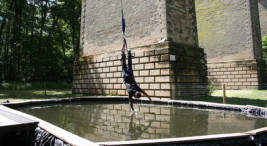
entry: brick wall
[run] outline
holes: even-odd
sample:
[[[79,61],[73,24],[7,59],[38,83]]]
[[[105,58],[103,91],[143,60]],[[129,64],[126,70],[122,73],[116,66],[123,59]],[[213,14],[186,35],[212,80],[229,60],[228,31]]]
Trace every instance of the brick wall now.
[[[167,23],[167,28],[168,40],[175,42],[192,46],[198,46],[197,27],[196,19],[195,6],[195,2],[194,0],[190,0],[176,1],[175,0],[169,1],[167,0],[166,3]]]
[[[139,84],[150,96],[154,97],[178,99],[190,96],[197,96],[206,94],[207,76],[207,70],[204,51],[198,47],[196,19],[194,0],[178,1],[158,0],[160,1],[149,0],[145,1],[141,0],[128,0],[123,2],[126,22],[126,33],[129,48],[132,48],[135,79]],[[122,83],[120,57],[120,51],[122,43],[120,1],[114,0],[107,1],[103,0],[93,1],[83,0],[82,8],[81,41],[81,57],[85,60],[80,62],[75,63],[73,87],[73,93],[81,93],[91,95],[127,95],[125,87]],[[161,39],[167,39],[167,43],[157,44]]]
[[[260,23],[260,17],[258,5],[258,0],[251,0],[249,1],[250,7],[250,13],[251,21],[250,19],[251,25],[251,35],[249,32],[248,35],[249,35],[253,38],[251,39],[253,44],[253,51],[252,51],[254,54],[254,59],[262,59],[263,55],[262,50],[261,30]]]
[[[126,22],[126,33],[129,46],[131,48],[158,43],[160,40],[164,39],[178,43],[193,46],[198,46],[196,17],[195,10],[194,0],[177,1],[159,0],[158,1],[152,0],[128,0],[123,2],[124,13]],[[99,0],[97,1],[83,0],[82,9],[81,34],[81,56],[95,55],[120,50],[122,42],[121,21],[121,5],[119,0]]]
[[[261,30],[261,34],[262,36],[266,36],[267,34],[267,16],[266,18],[267,14],[267,0],[258,0],[259,2],[259,8],[260,18]]]
[[[133,68],[136,82],[151,96],[154,97],[178,99],[183,97],[205,95],[207,91],[206,92],[207,77],[206,79],[207,72],[206,61],[205,61],[203,49],[167,42],[167,43],[156,44],[132,49],[133,59]],[[120,60],[121,56],[119,51],[85,58],[87,61],[76,62],[74,70],[73,93],[81,93],[91,95],[127,95],[125,85],[123,84],[122,73],[121,74],[122,68]]]
[[[127,28],[126,28],[129,47],[132,48],[134,57],[133,61],[136,79],[142,89],[146,90],[152,97],[179,99],[191,96],[197,96],[206,94],[207,75],[206,60],[214,63],[209,63],[209,79],[215,82],[219,87],[222,82],[227,84],[232,89],[255,88],[260,85],[265,73],[259,72],[257,64],[253,63],[249,60],[258,60],[262,55],[260,42],[259,13],[257,1],[251,0],[245,1],[241,0],[233,1],[216,0],[212,1],[199,0],[173,1],[163,0],[157,1],[149,0],[145,1],[139,0],[131,0],[129,1],[124,1],[124,8]],[[83,61],[75,63],[73,87],[73,93],[80,93],[92,95],[127,95],[124,85],[122,83],[120,57],[120,51],[122,42],[121,33],[121,22],[120,1],[112,0],[111,1],[101,0],[95,1],[83,0],[82,8],[81,41],[81,49]],[[170,43],[158,44],[156,43],[166,37]],[[221,61],[238,60],[240,61],[228,61],[228,65],[221,67]],[[206,58],[203,50],[197,47],[199,42],[199,46],[205,48]],[[231,68],[225,67],[233,64],[238,66]],[[240,62],[244,62],[245,59],[247,66],[243,66]],[[260,4],[265,4],[265,2],[259,0]],[[198,20],[196,25],[196,15]],[[253,69],[254,73],[250,73]],[[212,66],[217,68],[210,68]]]
[[[260,85],[260,81],[258,64],[256,60],[245,60],[243,61],[232,61],[224,62],[212,63],[208,63],[208,70],[209,78],[210,82],[214,82],[216,86],[220,88],[222,84],[226,84],[226,89],[258,89]]]
[[[93,55],[98,54],[115,51],[121,48],[122,41],[121,18],[121,0],[83,0],[82,8],[81,35],[81,56]],[[126,32],[128,44],[130,48],[146,45],[148,45],[156,43],[164,38],[167,38],[166,23],[166,17],[165,0],[157,0],[159,1],[151,0],[124,0],[123,3],[124,13],[126,21]]]
[[[259,13],[257,8],[258,4],[257,1],[251,0],[246,1],[242,0],[231,0],[233,1],[217,0],[210,1],[202,0],[196,1],[196,6],[197,24],[198,30],[199,46],[205,49],[207,57],[208,62],[215,62],[229,60],[246,60],[257,59],[261,57],[260,32],[259,17]]]
[[[257,60],[261,60],[262,57],[260,23],[260,18],[258,6],[259,5],[265,4],[265,0],[261,1],[250,0],[246,1],[240,0],[230,1],[218,0],[210,1],[200,0],[196,2],[196,8],[199,42],[199,46],[205,48],[204,50],[207,55],[208,67],[208,74],[209,82],[214,82],[220,89],[223,82],[228,89],[257,89],[265,86],[264,72],[265,68],[259,64]],[[261,15],[263,14],[262,6],[260,9]]]

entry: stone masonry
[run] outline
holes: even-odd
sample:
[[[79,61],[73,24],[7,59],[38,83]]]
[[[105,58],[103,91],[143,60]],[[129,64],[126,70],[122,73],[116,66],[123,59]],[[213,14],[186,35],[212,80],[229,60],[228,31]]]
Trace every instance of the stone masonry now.
[[[123,2],[124,11],[126,22],[126,31],[128,46],[132,50],[133,58],[133,67],[136,81],[149,95],[153,97],[177,99],[182,99],[186,97],[193,97],[207,94],[207,70],[204,50],[198,47],[197,28],[194,0],[177,1],[163,0],[153,1],[155,0],[128,0]],[[101,0],[95,1],[83,0],[82,8],[81,39],[81,61],[75,63],[73,86],[73,93],[79,93],[89,95],[127,95],[121,72],[122,69],[120,60],[121,58],[120,52],[122,45],[121,18],[120,0]]]
[[[261,29],[261,33],[262,37],[267,35],[267,16],[266,18],[267,14],[267,0],[258,0],[259,2],[259,9],[260,17]]]
[[[219,87],[225,83],[228,89],[249,89],[253,88],[257,89],[264,86],[266,70],[265,65],[262,65],[261,32],[260,26],[258,5],[265,4],[265,0],[261,1],[253,0],[235,0],[231,1],[219,0],[210,1],[202,0],[198,0],[196,3],[196,8],[198,27],[199,46],[204,48],[207,55],[208,66],[209,82],[214,82]],[[263,8],[261,8],[263,14]]]
[[[254,60],[247,60],[243,61],[232,61],[226,62],[208,63],[209,76],[209,80],[219,87],[224,83],[226,85],[226,89],[253,89],[258,88],[259,84],[259,77],[257,69],[258,67],[257,62]]]
[[[175,42],[181,44],[192,46],[198,46],[195,9],[194,0],[175,1],[161,0],[156,1],[154,0],[126,0],[128,1],[123,1],[124,13],[126,21],[126,33],[129,48],[133,48],[148,45],[155,44],[164,39],[166,40]],[[86,56],[103,54],[121,49],[122,45],[121,16],[121,0],[99,0],[95,1],[83,0],[82,7],[81,36],[81,57]]]
[[[122,46],[122,42],[121,15],[121,0],[83,0],[82,6],[81,37],[81,56],[95,55],[120,50]],[[156,43],[164,38],[166,39],[167,37],[165,0],[145,0],[124,0],[123,3],[125,19],[126,19],[126,32],[128,44],[128,47],[131,48],[137,47],[145,45],[150,45]]]
[[[123,2],[126,24],[126,33],[128,46],[133,52],[133,61],[135,78],[139,85],[150,95],[154,97],[173,99],[183,99],[196,96],[206,95],[208,82],[207,77],[219,87],[224,83],[226,84],[228,89],[243,89],[258,88],[264,86],[266,73],[266,65],[262,63],[261,36],[259,16],[258,1],[252,0],[240,0],[232,1],[216,0],[212,1],[202,0],[186,0],[182,1],[166,0],[160,0],[156,1],[152,0],[128,0]],[[81,61],[75,62],[73,86],[73,93],[79,93],[89,95],[127,95],[121,73],[120,51],[122,46],[121,15],[120,0],[99,0],[95,1],[83,0],[82,5],[81,38]],[[265,2],[260,1],[262,5]]]
[[[204,55],[203,49],[185,46],[174,43],[168,42],[164,43],[140,47],[132,50],[133,58],[133,66],[135,79],[142,89],[144,89],[150,96],[154,97],[178,99],[190,96],[194,96],[205,95],[207,91],[205,86],[207,81],[206,63]],[[80,93],[90,95],[127,95],[122,77],[121,55],[117,51],[109,53],[111,55],[105,55],[95,56],[91,58],[90,57],[85,61],[76,62],[74,71],[73,92],[76,93]],[[137,50],[147,50],[145,51],[135,51]]]
[[[209,1],[205,0],[197,0],[196,3],[196,12],[197,16],[198,32],[199,46],[205,49],[207,56],[207,62],[216,62],[230,60],[246,60],[257,59],[262,56],[260,43],[261,45],[260,31],[259,19],[252,19],[255,18],[259,18],[259,13],[257,8],[258,4],[250,0],[246,1],[242,0],[235,0],[230,1],[220,0]],[[253,4],[256,8],[252,7]],[[253,24],[256,27],[252,27]],[[257,27],[257,30],[253,29]]]

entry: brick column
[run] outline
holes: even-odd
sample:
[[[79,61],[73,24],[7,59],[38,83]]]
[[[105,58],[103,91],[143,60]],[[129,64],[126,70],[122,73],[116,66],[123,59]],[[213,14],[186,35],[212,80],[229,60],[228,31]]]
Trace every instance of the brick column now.
[[[133,59],[133,66],[135,79],[141,88],[145,90],[150,96],[155,97],[177,99],[192,96],[204,95],[207,93],[206,86],[207,81],[206,74],[206,62],[204,56],[203,49],[186,46],[168,42],[166,43],[156,44],[132,49]],[[127,95],[125,85],[123,84],[122,73],[121,74],[122,68],[120,60],[120,52],[115,52],[104,55],[84,58],[85,60],[80,62],[76,62],[75,65],[73,87],[73,93],[80,93],[90,95]],[[114,56],[113,54],[118,54]]]
[[[195,0],[174,1],[162,0],[158,1],[150,0],[126,0],[124,5],[128,46],[132,49],[133,56],[133,67],[136,81],[150,96],[155,97],[177,99],[202,95],[206,95],[207,73],[205,55],[202,49],[198,47],[197,26],[196,21],[195,4]],[[125,88],[123,84],[121,72],[122,68],[120,62],[120,51],[122,44],[121,22],[120,1],[116,0],[112,0],[108,1],[104,0],[93,1],[87,0],[83,0],[81,40],[81,57],[83,61],[75,63],[73,87],[73,93],[81,93],[91,95],[127,95]]]
[[[217,0],[213,1],[196,1],[196,7],[199,43],[200,47],[205,48],[207,55],[209,78],[210,82],[214,82],[220,89],[222,83],[226,84],[226,88],[231,89],[257,89],[262,87],[264,83],[265,65],[262,65],[262,56],[261,39],[258,3],[263,4],[265,2],[254,0],[246,0],[248,1],[241,0],[229,1],[225,2],[225,0]]]

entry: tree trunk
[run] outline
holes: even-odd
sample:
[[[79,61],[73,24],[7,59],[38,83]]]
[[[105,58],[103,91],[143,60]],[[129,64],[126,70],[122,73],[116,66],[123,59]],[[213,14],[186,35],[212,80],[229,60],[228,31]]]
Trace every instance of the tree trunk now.
[[[15,0],[15,14],[13,24],[13,36],[11,44],[11,57],[12,73],[11,71],[12,76],[11,78],[13,82],[15,82],[17,74],[16,69],[16,67],[17,63],[16,65],[17,53],[17,47],[18,31],[18,26],[17,28],[18,20],[19,19],[18,16],[19,16],[18,13],[18,2],[19,1]]]
[[[41,26],[39,36],[39,48],[37,52],[39,53],[35,55],[39,55],[44,53],[43,50],[43,34],[45,23],[47,19],[48,0],[45,0],[45,4],[41,6],[43,10],[41,21]],[[38,64],[36,64],[36,71],[35,75],[40,76],[41,74],[41,70],[42,64],[40,64],[41,62]],[[36,57],[39,58],[41,57]],[[42,79],[37,79],[40,80]]]
[[[4,72],[5,80],[9,80],[11,79],[10,66],[10,53],[9,55],[10,49],[9,51],[10,47],[10,40],[9,42],[10,34],[10,21],[8,22],[9,24],[7,26],[6,33],[5,44],[4,59]]]
[[[14,10],[15,12],[13,24],[13,35],[11,52],[12,58],[12,75],[13,81],[16,81],[17,79],[17,74],[18,74],[20,70],[19,71],[20,65],[20,40],[22,21],[21,22],[22,6],[24,1],[20,0],[15,0],[14,6],[15,4]]]
[[[42,6],[44,10],[42,14],[41,23],[41,27],[39,37],[39,48],[40,46],[39,51],[40,54],[42,49],[43,43],[43,33],[44,27],[47,17],[47,12],[48,0],[46,0],[46,2],[44,6]]]
[[[56,17],[56,15],[53,20],[52,27],[49,33],[48,38],[48,39],[52,37],[54,35],[55,29],[57,25],[58,21],[60,17],[61,16]]]
[[[1,37],[3,32],[7,19],[7,14],[6,14],[2,17],[4,17],[3,20],[1,24],[0,31],[0,39]],[[12,8],[15,0],[12,0],[8,9],[8,11],[11,11]]]
[[[22,1],[20,0],[20,4],[18,18],[19,18],[18,23],[18,39],[17,41],[20,45],[17,46],[17,73],[19,74],[22,72],[20,71],[21,65],[21,54],[22,56],[21,51],[21,42],[22,44],[21,39],[22,23],[21,19],[22,9]]]
[[[35,44],[34,39],[34,33],[35,35],[34,31],[35,27],[34,28],[35,17],[34,19],[36,11],[35,7],[34,7],[32,12],[31,15],[31,25],[30,32],[31,30],[30,40],[30,44]],[[31,61],[28,63],[32,65],[30,66],[34,69],[36,69],[36,63],[34,59],[36,53],[34,52],[36,51],[35,48],[36,47],[32,48],[31,47],[31,52],[29,52],[29,59],[30,57],[29,61]],[[33,1],[33,6],[35,5],[35,1]],[[35,71],[33,74],[36,73]]]
[[[65,61],[66,53],[65,54],[66,51],[64,42],[64,38],[63,40],[62,35],[60,35],[61,43],[63,53],[64,59]]]

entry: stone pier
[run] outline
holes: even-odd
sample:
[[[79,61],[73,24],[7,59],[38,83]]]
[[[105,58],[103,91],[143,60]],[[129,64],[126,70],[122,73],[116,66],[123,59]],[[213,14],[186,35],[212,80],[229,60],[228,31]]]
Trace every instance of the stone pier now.
[[[144,89],[150,96],[155,97],[177,99],[186,98],[184,97],[193,96],[206,95],[207,92],[206,87],[207,77],[206,64],[203,49],[181,45],[169,42],[151,45],[131,49],[133,52],[133,66],[135,79],[142,89]],[[95,56],[88,56],[84,61],[76,62],[75,65],[73,88],[73,92],[90,95],[127,95],[123,81],[122,76],[121,56],[119,51],[115,51],[107,54],[103,54]]]
[[[267,87],[267,64],[262,60],[261,31],[265,31],[265,20],[262,16],[266,13],[266,0],[234,0],[230,1],[220,0],[209,1],[201,0],[185,0],[181,1],[169,0],[125,0],[123,3],[126,22],[126,33],[128,46],[132,51],[135,78],[139,85],[153,97],[173,99],[184,99],[208,94],[207,88],[208,82],[214,82],[214,85],[221,87],[222,84],[226,84],[226,89],[259,89]],[[120,52],[123,42],[121,27],[121,7],[120,0],[82,0],[82,10],[80,48],[80,61],[75,62],[73,86],[73,93],[79,93],[89,95],[127,95],[125,87],[123,83],[121,71]],[[260,28],[262,24],[263,29]]]
[[[256,89],[267,88],[267,72],[266,63],[262,60],[261,29],[263,33],[267,25],[264,14],[266,13],[267,0],[231,0],[233,1],[218,0],[210,1],[200,0],[196,2],[196,10],[198,26],[198,30],[199,46],[204,48],[207,55],[208,74],[209,82],[213,82],[220,88],[222,84],[225,84],[227,89]]]
[[[205,54],[203,49],[198,47],[197,27],[194,0],[176,1],[161,0],[157,1],[153,0],[128,0],[123,2],[126,24],[126,31],[128,46],[132,50],[133,58],[133,66],[135,78],[140,87],[145,90],[151,97],[155,97],[173,99],[182,99],[188,97],[198,96],[207,94],[207,71]],[[122,68],[120,60],[121,58],[120,52],[122,46],[121,15],[120,0],[101,0],[95,1],[83,0],[82,8],[81,41],[81,61],[75,62],[73,86],[73,93],[80,93],[90,95],[127,95],[121,72]]]

